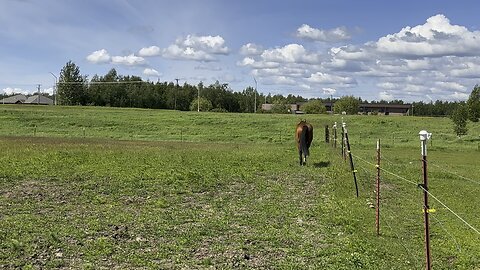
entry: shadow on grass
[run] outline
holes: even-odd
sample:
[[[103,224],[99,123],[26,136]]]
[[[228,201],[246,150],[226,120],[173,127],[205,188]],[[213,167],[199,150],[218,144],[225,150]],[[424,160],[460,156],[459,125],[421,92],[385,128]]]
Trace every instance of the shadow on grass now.
[[[330,163],[329,161],[324,162],[326,161],[321,161],[323,162],[318,162],[313,164],[314,167],[317,168],[327,167],[331,164]]]

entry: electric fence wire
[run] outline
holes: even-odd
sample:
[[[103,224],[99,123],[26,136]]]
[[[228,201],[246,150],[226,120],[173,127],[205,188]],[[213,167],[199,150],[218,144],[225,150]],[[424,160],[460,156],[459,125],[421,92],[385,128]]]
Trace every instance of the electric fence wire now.
[[[396,177],[407,182],[417,186],[428,194],[436,201],[439,203],[455,216],[465,224],[471,229],[480,235],[480,231],[474,227],[470,224],[468,222],[455,212],[449,207],[430,192],[423,187],[423,186],[419,185],[413,181],[406,179],[406,178],[399,175],[386,170],[380,167],[380,170]],[[360,157],[356,156],[352,154],[354,157],[366,163],[371,165],[376,166],[376,164],[374,164]]]
[[[423,187],[424,186],[419,185],[418,187],[428,194],[435,200],[439,203],[459,219],[471,229],[480,235],[480,231],[474,227],[470,224],[464,219],[455,212],[452,210],[445,204],[441,201],[435,196],[430,192]]]
[[[390,230],[396,237],[396,238],[400,240],[401,241],[397,241],[405,250],[406,253],[410,258],[412,262],[417,269],[420,269],[420,267],[418,267],[418,261],[414,255],[414,253],[406,246],[404,242],[406,242],[403,237],[400,237],[396,230],[393,229],[393,228],[387,220],[383,214],[381,217],[381,222],[386,224],[387,226]],[[395,216],[390,215],[392,216],[389,217],[395,219]]]
[[[449,173],[462,179],[465,180],[469,181],[476,184],[480,185],[480,181],[474,180],[467,177],[465,177],[455,172],[450,171],[444,168],[443,167],[430,162],[426,161],[429,165],[433,166],[445,172]]]
[[[437,220],[437,224],[440,225],[440,226],[453,241],[456,247],[458,252],[462,252],[461,247],[458,242],[456,238],[449,232],[444,224],[440,219],[435,216],[437,215],[430,215],[436,222]]]

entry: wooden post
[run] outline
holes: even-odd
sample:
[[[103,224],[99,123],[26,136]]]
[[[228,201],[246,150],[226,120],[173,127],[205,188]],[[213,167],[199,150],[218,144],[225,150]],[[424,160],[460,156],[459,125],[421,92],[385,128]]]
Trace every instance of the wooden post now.
[[[424,216],[425,240],[425,245],[426,265],[425,270],[431,270],[431,259],[430,246],[429,223],[429,216],[428,195],[428,187],[427,164],[427,140],[430,138],[431,134],[424,130],[419,132],[421,142],[422,162],[423,180],[423,184],[420,184],[422,187],[424,195],[424,204],[423,208]]]
[[[329,131],[329,126],[327,125],[325,125],[325,143],[329,143],[330,136]]]
[[[348,134],[346,126],[342,128],[344,129],[344,131],[346,144],[347,146],[347,150],[346,152],[348,153],[350,162],[350,166],[352,171],[353,176],[356,190],[356,196],[358,197],[359,195],[357,181],[356,177],[356,173],[357,171],[355,169],[353,160],[352,156],[349,142],[348,138]]]
[[[336,121],[333,127],[334,131],[334,148],[337,148],[337,123]]]
[[[380,139],[378,139],[377,142],[377,162],[376,167],[377,171],[376,184],[376,233],[378,237],[380,233],[380,163],[381,159],[380,150]]]

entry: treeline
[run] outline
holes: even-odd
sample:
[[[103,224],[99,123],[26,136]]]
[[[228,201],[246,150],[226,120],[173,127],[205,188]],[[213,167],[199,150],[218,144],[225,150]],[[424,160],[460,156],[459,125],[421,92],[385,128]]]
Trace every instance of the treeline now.
[[[213,84],[206,86],[201,82],[197,85],[192,85],[187,83],[181,84],[170,82],[159,82],[143,81],[139,76],[124,76],[117,74],[116,70],[112,69],[104,76],[95,75],[89,80],[80,74],[79,68],[71,61],[61,70],[58,86],[58,97],[62,105],[82,105],[143,108],[186,110],[190,110],[197,97],[199,96],[211,103],[211,110],[229,112],[253,112],[261,107],[261,103],[271,103],[275,102],[290,103],[302,102],[307,100],[299,96],[265,95],[257,93],[253,87],[248,87],[240,92],[235,92],[226,84],[222,84],[218,81]]]
[[[58,98],[61,105],[82,105],[162,109],[187,110],[203,110],[229,112],[248,112],[261,111],[261,104],[266,103],[279,105],[279,112],[286,112],[289,104],[310,101],[302,96],[265,95],[260,94],[252,87],[248,87],[240,92],[232,90],[228,84],[223,84],[219,82],[206,86],[201,82],[197,85],[191,85],[187,83],[181,84],[170,82],[161,82],[143,81],[139,76],[127,76],[119,75],[115,69],[111,69],[108,73],[103,76],[95,75],[89,80],[81,74],[78,66],[70,60],[61,70],[58,86]],[[427,103],[421,101],[412,103],[413,114],[417,116],[449,116],[459,107],[463,106],[465,102],[438,101]],[[357,103],[406,104],[401,100],[383,101],[367,101],[359,98]],[[340,99],[312,99],[320,102],[335,103]],[[201,99],[197,100],[198,95]]]

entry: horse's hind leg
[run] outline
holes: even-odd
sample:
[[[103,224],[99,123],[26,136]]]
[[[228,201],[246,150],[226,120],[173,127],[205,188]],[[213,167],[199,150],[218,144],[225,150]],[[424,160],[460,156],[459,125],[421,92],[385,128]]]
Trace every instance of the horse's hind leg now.
[[[303,164],[303,157],[302,152],[303,151],[299,150],[299,159],[301,167]]]

